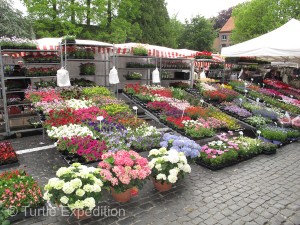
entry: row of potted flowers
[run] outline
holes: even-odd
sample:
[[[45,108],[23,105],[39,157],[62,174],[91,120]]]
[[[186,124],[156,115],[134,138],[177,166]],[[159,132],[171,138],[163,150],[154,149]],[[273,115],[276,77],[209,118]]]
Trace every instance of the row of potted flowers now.
[[[6,141],[2,142],[0,142],[0,168],[2,168],[8,165],[13,164],[19,161],[18,160],[16,153],[13,148],[10,142]]]
[[[184,100],[189,97],[185,91],[175,88],[168,88],[149,86],[143,86],[136,84],[128,84],[125,89],[125,92],[133,98],[140,102],[140,104],[150,110],[163,121],[173,128],[176,129],[183,134],[192,138],[200,138],[213,136],[219,129],[238,129],[239,127],[236,123],[225,114],[213,108],[204,107],[203,101],[194,101],[195,99],[191,97],[188,101]]]

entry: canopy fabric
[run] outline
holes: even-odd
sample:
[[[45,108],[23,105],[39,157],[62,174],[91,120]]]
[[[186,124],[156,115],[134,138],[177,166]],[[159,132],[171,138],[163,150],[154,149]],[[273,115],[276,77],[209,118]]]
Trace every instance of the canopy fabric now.
[[[115,53],[120,54],[132,54],[133,52],[133,48],[138,46],[142,46],[145,47],[148,51],[148,56],[158,57],[167,58],[171,58],[190,57],[194,57],[198,51],[191,50],[185,49],[174,49],[161,46],[152,45],[135,43],[125,43],[123,44],[116,44],[115,47]],[[214,61],[223,62],[224,62],[224,60],[221,56],[216,54],[212,54],[213,58]]]
[[[38,47],[39,50],[57,50],[62,40],[62,38],[43,38],[41,39],[37,39]],[[91,40],[84,40],[76,39],[76,45],[89,46],[94,47],[98,47],[98,51],[100,48],[103,52],[105,48],[111,48],[113,45],[109,43],[102,42]]]
[[[300,27],[300,20],[292,19],[282,26],[270,32],[256,38],[228,47],[222,48],[221,55],[227,57],[238,57],[255,56],[263,60],[274,61],[289,61],[300,62],[300,43],[299,39]]]

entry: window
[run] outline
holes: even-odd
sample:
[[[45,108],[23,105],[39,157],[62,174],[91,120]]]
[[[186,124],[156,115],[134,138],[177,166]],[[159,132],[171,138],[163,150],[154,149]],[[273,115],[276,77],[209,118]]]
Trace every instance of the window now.
[[[222,35],[222,40],[227,40],[227,35]]]

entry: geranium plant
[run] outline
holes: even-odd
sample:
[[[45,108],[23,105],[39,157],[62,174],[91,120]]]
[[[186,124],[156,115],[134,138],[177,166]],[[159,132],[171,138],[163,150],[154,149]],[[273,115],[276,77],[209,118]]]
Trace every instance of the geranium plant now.
[[[99,167],[101,168],[100,173],[103,177],[105,185],[112,187],[116,193],[120,193],[130,189],[135,186],[141,188],[144,183],[146,178],[151,174],[151,170],[148,164],[148,160],[142,157],[134,151],[130,150],[130,151],[121,150],[114,153],[112,152],[105,153],[102,157],[103,161],[99,163]]]
[[[10,164],[18,161],[18,160],[17,156],[10,142],[4,141],[6,142],[0,142],[0,167],[1,165]]]
[[[74,163],[69,167],[61,167],[56,173],[56,177],[49,179],[48,184],[45,185],[45,190],[44,199],[49,200],[54,203],[61,204],[67,207],[71,210],[78,209],[87,210],[91,210],[94,208],[101,198],[101,194],[103,183],[100,174],[100,170],[96,168],[84,166],[79,163]]]
[[[165,182],[174,184],[179,180],[177,179],[181,179],[185,176],[184,175],[191,172],[191,168],[187,161],[185,154],[174,149],[167,150],[165,147],[158,149],[152,149],[149,153],[149,158],[152,160],[149,162],[149,166],[152,170],[151,175],[154,179],[163,183]]]

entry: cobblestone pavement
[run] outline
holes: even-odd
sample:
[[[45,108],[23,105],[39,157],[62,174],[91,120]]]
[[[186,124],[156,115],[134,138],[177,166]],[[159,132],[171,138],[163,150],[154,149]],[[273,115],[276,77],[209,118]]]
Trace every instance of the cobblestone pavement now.
[[[158,193],[149,180],[137,197],[133,197],[129,203],[123,204],[116,203],[108,193],[104,193],[103,201],[99,207],[103,215],[96,215],[81,221],[72,216],[64,216],[62,210],[50,211],[57,216],[42,215],[31,217],[21,221],[14,222],[13,224],[32,225],[76,224],[80,225],[87,224],[91,225],[106,224],[122,225],[129,224],[153,224],[157,225],[166,224],[175,224],[240,225],[246,224],[251,225],[278,225],[282,224],[287,225],[300,224],[300,143],[294,143],[278,150],[277,154],[270,156],[262,155],[228,168],[214,172],[197,165],[192,165],[192,173],[166,193]],[[43,185],[53,176],[58,168],[66,165],[61,156],[54,148],[20,155],[20,164],[19,168],[23,168]],[[10,140],[17,150],[28,148],[29,144],[39,146],[42,135],[17,139]],[[116,212],[120,212],[120,216],[113,216]],[[43,142],[50,144],[49,139]],[[105,207],[109,210],[105,212]],[[108,216],[109,211],[112,215]]]

